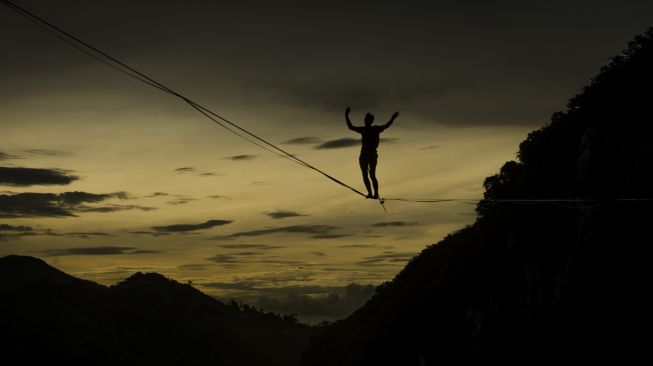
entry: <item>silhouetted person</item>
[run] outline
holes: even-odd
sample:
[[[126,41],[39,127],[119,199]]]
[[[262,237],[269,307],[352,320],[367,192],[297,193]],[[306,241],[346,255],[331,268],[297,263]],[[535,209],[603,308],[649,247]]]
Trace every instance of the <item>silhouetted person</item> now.
[[[363,177],[363,180],[368,193],[366,198],[379,199],[378,188],[378,182],[376,178],[377,152],[377,148],[379,144],[380,137],[379,136],[386,128],[390,127],[399,114],[398,111],[394,113],[391,118],[386,124],[378,126],[378,125],[373,126],[374,116],[370,113],[366,113],[364,121],[365,125],[361,127],[353,125],[349,118],[350,107],[347,107],[345,114],[347,125],[350,130],[360,133],[362,136],[362,146],[359,158],[359,162]],[[372,194],[370,183],[370,177],[374,190],[374,194]]]

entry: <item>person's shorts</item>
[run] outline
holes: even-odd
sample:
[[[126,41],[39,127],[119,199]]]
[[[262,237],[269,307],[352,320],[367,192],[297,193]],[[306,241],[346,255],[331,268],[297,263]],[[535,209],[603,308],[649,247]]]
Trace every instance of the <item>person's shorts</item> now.
[[[369,152],[365,153],[361,153],[359,157],[359,163],[361,167],[362,168],[366,168],[372,166],[376,166],[377,162],[378,156],[376,152]]]

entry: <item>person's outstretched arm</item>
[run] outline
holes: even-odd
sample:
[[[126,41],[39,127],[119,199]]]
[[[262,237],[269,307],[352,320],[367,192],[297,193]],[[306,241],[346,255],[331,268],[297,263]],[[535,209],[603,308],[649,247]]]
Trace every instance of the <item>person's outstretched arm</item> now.
[[[383,129],[385,129],[391,126],[396,118],[398,117],[399,113],[400,112],[395,112],[391,117],[389,121],[386,124],[382,125]]]
[[[346,108],[345,115],[347,125],[350,130],[358,132],[357,128],[352,124],[350,120],[349,115],[351,109],[349,106]]]

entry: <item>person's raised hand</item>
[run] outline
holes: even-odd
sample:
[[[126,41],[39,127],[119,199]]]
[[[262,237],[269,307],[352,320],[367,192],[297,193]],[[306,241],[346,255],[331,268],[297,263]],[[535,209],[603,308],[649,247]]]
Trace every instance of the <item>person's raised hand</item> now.
[[[348,106],[346,109],[345,113],[347,116],[350,112],[351,108]]]
[[[399,112],[395,112],[392,116],[392,119],[396,119],[399,115]]]

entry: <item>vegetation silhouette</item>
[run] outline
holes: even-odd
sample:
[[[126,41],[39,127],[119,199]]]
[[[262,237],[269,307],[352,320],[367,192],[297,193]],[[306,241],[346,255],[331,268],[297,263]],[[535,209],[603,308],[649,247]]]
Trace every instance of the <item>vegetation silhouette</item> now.
[[[623,54],[614,58],[581,92],[570,100],[566,111],[553,114],[550,123],[531,133],[519,146],[518,161],[507,162],[497,174],[486,179],[484,199],[477,206],[478,218],[474,224],[427,248],[412,260],[393,280],[378,287],[377,292],[365,305],[348,318],[330,325],[314,337],[303,359],[303,365],[459,365],[477,364],[536,365],[630,363],[642,357],[648,348],[640,337],[642,316],[647,313],[643,294],[650,272],[643,240],[650,237],[651,202],[635,200],[653,198],[653,106],[653,31],[652,27],[629,44]],[[493,199],[567,199],[578,201],[564,205],[542,202],[533,204],[501,203]],[[590,204],[579,199],[599,199]]]
[[[349,129],[362,135],[362,145],[359,159],[359,163],[367,193],[366,198],[379,199],[378,181],[376,177],[376,169],[378,157],[377,150],[380,139],[380,133],[392,125],[395,119],[398,117],[399,113],[395,112],[387,123],[380,125],[372,125],[374,119],[374,115],[370,113],[366,114],[364,120],[364,126],[354,126],[351,122],[349,116],[351,108],[347,107],[345,113],[346,122]],[[370,182],[370,178],[374,189],[374,193],[372,193]]]

